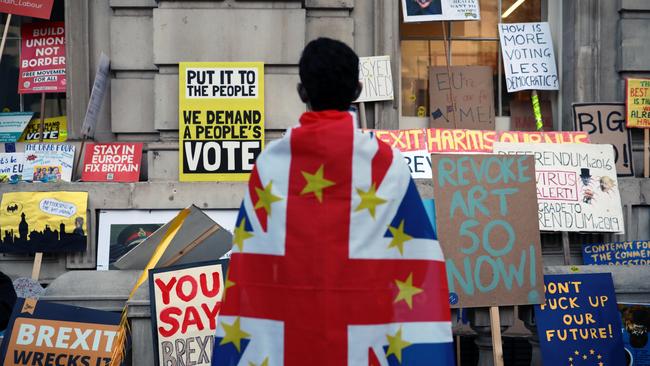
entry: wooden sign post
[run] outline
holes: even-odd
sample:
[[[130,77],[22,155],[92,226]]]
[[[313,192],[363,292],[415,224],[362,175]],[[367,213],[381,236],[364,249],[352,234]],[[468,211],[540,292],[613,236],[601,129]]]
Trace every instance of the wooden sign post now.
[[[0,42],[0,64],[1,62],[3,53],[7,38],[12,16],[12,14],[8,14],[7,16],[5,25],[1,41]]]

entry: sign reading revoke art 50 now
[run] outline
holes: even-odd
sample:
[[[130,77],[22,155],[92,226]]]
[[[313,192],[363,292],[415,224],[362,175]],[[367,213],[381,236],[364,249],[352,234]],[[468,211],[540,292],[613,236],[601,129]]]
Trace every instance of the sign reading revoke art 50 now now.
[[[259,62],[232,62],[228,63],[210,62],[199,62],[195,63],[179,63],[179,133],[180,153],[179,168],[181,181],[246,181],[257,157],[261,153],[264,143],[264,64]]]

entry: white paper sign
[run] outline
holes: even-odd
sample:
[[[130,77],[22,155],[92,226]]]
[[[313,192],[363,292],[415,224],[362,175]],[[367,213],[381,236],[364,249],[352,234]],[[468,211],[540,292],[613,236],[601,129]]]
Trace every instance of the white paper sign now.
[[[17,183],[23,180],[23,175],[25,160],[25,153],[0,153],[0,183]]]
[[[362,91],[360,97],[354,102],[364,102],[390,100],[394,98],[392,74],[390,60],[390,56],[377,56],[373,57],[361,57],[359,60],[359,80],[362,84]]]
[[[66,144],[41,143],[37,144],[25,144],[25,159],[26,161],[24,170],[23,179],[27,181],[54,182],[62,181],[71,182],[74,157],[75,153],[75,146]]]
[[[431,154],[426,150],[417,150],[413,151],[409,151],[401,152],[404,158],[408,165],[411,172],[412,178],[417,179],[432,179],[431,160]]]
[[[508,93],[523,90],[559,90],[559,82],[549,24],[544,22],[542,23],[525,23],[499,24],[499,32]]]
[[[592,232],[609,232],[624,233],[624,224],[613,147],[609,145],[589,144],[534,144],[504,143],[494,142],[494,154],[530,154],[535,156],[539,227],[543,231]],[[503,174],[507,173],[507,169],[502,169]]]
[[[480,9],[478,0],[402,0],[402,7],[404,18],[404,22],[443,21],[448,20],[480,20]]]

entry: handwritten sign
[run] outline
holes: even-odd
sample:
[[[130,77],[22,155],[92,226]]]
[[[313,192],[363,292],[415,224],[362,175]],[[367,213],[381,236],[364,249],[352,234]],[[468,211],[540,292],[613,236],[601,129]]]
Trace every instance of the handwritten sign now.
[[[38,23],[26,23],[21,26],[22,39],[21,44],[19,86],[18,92],[22,94],[52,92],[66,92],[66,78],[65,27],[64,22],[40,22]]]
[[[650,241],[629,241],[625,242],[602,243],[596,244],[583,244],[583,262],[587,265],[650,265]]]
[[[543,305],[535,306],[535,316],[544,365],[626,365],[621,332],[621,325],[611,273],[597,274],[544,275],[546,301]]]
[[[559,90],[559,82],[549,24],[544,22],[542,23],[527,23],[499,24],[499,32],[504,65],[507,89],[510,93],[523,90]]]
[[[540,237],[536,222],[534,164],[532,157],[523,156],[467,155],[432,155],[433,182],[439,240],[445,254],[451,306],[456,307],[476,307],[541,303],[543,294]]]
[[[43,142],[63,142],[67,141],[67,120],[66,115],[44,119],[43,136]],[[40,142],[40,119],[32,119],[24,130],[24,132],[18,141],[21,142]]]
[[[139,180],[143,143],[91,143],[86,146],[82,178],[83,181],[92,182],[136,182]]]
[[[152,321],[154,343],[157,365],[165,365],[176,364],[176,360],[182,360],[184,364],[201,365],[211,365],[212,347],[216,330],[216,323],[221,305],[221,300],[225,291],[224,284],[224,278],[227,268],[227,260],[170,267],[150,270],[149,275]]]
[[[0,113],[0,143],[13,143],[18,141],[33,115],[33,112],[10,112],[8,113]]]
[[[626,112],[627,128],[650,128],[650,79],[636,79],[628,78],[626,81]]]
[[[75,153],[75,145],[61,144],[41,143],[43,144],[25,144],[25,158],[26,162],[24,172],[24,179],[29,181],[50,182],[57,182],[61,181],[70,182],[72,177],[73,164]]]
[[[429,71],[430,127],[437,128],[451,128],[485,130],[494,130],[495,124],[493,73],[492,68],[488,66],[454,66],[449,70],[445,67],[431,67]]]
[[[442,21],[447,20],[480,20],[480,9],[478,0],[402,0],[402,10],[404,17],[404,22]]]
[[[625,105],[621,103],[581,103],[573,105],[574,126],[574,130],[579,131],[584,131],[589,133],[591,142],[595,144],[611,144],[614,148],[617,176],[633,176],[632,141],[630,132],[625,125]]]
[[[20,182],[23,178],[23,173],[25,162],[25,153],[0,153],[0,183],[16,183]]]
[[[377,56],[373,57],[363,57],[359,58],[359,80],[362,84],[362,90],[361,94],[355,103],[376,101],[391,100],[394,98],[392,73],[391,69],[390,56]]]
[[[4,13],[37,18],[46,19],[50,18],[54,0],[31,0],[27,1],[0,1],[0,13]]]

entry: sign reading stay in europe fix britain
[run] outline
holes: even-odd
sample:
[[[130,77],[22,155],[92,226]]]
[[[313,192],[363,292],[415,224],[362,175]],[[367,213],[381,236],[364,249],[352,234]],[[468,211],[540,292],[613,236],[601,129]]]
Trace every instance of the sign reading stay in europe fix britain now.
[[[259,62],[236,62],[232,63],[201,62],[197,63],[179,63],[179,136],[180,153],[179,168],[181,181],[246,181],[257,157],[261,153],[264,143],[264,64]]]

